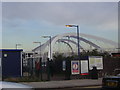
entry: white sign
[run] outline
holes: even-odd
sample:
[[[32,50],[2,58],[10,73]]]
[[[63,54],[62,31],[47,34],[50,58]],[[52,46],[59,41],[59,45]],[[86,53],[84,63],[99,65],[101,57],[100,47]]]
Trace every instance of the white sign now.
[[[88,60],[81,60],[81,74],[88,74]]]
[[[71,61],[71,72],[74,76],[76,74],[80,74],[80,72],[79,61],[78,60],[76,61]]]
[[[103,69],[103,57],[101,56],[90,56],[89,59],[89,68],[90,70],[93,69],[94,66],[98,68],[96,69]]]
[[[62,64],[63,68],[63,71],[67,70],[66,69],[66,61],[63,61],[63,66]]]

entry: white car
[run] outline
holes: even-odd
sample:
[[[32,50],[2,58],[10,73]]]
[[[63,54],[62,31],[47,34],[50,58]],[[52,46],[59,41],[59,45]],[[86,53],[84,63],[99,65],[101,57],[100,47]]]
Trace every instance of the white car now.
[[[33,87],[26,85],[23,84],[10,82],[0,81],[0,90],[2,89],[3,90],[34,90]]]

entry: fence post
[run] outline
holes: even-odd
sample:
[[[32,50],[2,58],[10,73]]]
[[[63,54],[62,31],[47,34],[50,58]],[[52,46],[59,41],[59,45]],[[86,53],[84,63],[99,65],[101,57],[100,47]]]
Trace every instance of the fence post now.
[[[49,68],[50,64],[49,66],[50,62],[49,64],[49,58],[47,58],[47,80],[50,81],[50,68],[49,70],[50,66]]]
[[[40,64],[40,69],[41,81],[43,80],[42,77],[42,58],[40,56],[40,62],[39,60]]]

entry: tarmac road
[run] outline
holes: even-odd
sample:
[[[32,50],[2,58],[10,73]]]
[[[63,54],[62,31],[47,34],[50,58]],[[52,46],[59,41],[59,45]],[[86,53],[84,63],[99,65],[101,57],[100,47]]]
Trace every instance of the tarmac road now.
[[[66,88],[53,89],[35,89],[38,90],[101,90],[101,86],[91,86],[87,87],[78,87]]]

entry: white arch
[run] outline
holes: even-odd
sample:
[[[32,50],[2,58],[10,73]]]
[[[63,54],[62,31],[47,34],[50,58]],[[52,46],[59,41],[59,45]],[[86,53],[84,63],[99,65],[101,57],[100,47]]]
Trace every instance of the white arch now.
[[[59,42],[64,42],[62,41],[66,42],[67,40],[67,43],[70,42],[76,45],[77,46],[78,46],[76,42],[72,40],[64,39],[59,39],[58,42],[61,41]],[[84,49],[83,48],[80,44],[80,49]]]
[[[72,46],[67,42],[63,40],[59,40],[58,42],[62,42],[68,45],[70,48],[73,54],[74,52]]]
[[[84,41],[84,42],[89,44],[98,49],[102,48],[101,47],[93,43],[92,42],[81,37],[79,37],[80,41]],[[72,37],[77,39],[77,37],[74,36]]]
[[[108,43],[116,47],[119,45],[115,42],[110,40],[108,40],[104,38],[99,37],[91,35],[87,35],[87,34],[80,33],[81,38],[82,37],[85,37],[95,39],[103,42]],[[59,39],[63,39],[62,38],[67,36],[72,37],[77,37],[76,33],[67,33],[63,34],[54,36],[51,40],[51,50],[52,50],[53,50],[53,46]],[[41,50],[43,53],[45,49],[50,43],[49,39],[47,42],[41,45],[41,49]],[[99,47],[100,46],[98,46],[91,42],[83,38],[80,39],[83,40],[85,42],[90,44],[91,45]],[[38,48],[33,49],[33,51],[38,51],[40,48],[40,47],[36,47]],[[50,51],[52,52],[53,52],[53,51]],[[52,57],[52,53],[51,54]]]

